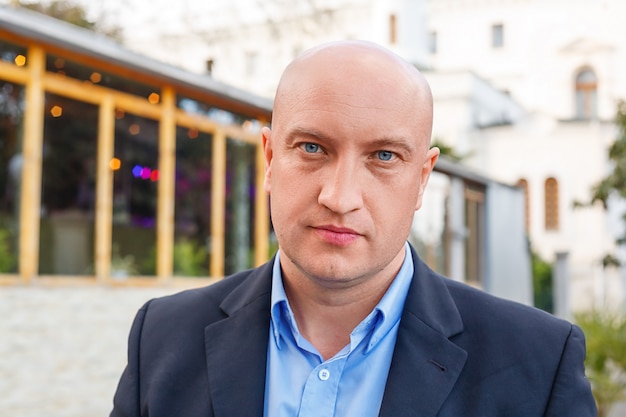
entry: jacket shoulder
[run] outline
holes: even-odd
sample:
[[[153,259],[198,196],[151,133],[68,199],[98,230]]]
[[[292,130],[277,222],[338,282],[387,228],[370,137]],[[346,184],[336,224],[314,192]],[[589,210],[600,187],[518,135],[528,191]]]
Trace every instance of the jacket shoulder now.
[[[146,311],[146,319],[160,327],[167,328],[168,322],[175,326],[182,324],[186,327],[195,324],[203,327],[213,322],[226,317],[230,306],[239,303],[245,303],[252,299],[269,295],[271,288],[271,262],[258,268],[239,272],[207,286],[181,291],[177,293],[153,299],[147,302],[142,309]]]
[[[528,331],[535,332],[542,328],[552,331],[559,330],[566,333],[570,333],[571,325],[568,321],[555,317],[551,314],[537,308],[514,301],[509,300],[492,295],[484,291],[470,286],[466,284],[457,282],[447,278],[443,279],[463,319],[465,330],[471,330],[471,326],[492,326],[513,329],[519,332]]]

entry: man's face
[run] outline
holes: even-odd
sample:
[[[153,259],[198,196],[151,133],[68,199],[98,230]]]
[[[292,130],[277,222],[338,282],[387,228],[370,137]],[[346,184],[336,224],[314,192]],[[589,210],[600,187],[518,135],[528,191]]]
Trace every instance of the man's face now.
[[[387,93],[391,87],[388,81],[369,81],[365,85],[356,77],[325,77],[321,83],[313,70],[299,78],[295,93],[281,99],[274,112],[272,131],[264,129],[264,138],[266,161],[266,190],[270,195],[273,224],[281,250],[283,273],[291,279],[296,275],[304,276],[330,288],[353,285],[385,271],[395,274],[404,257],[404,244],[408,235],[414,212],[420,207],[423,190],[437,155],[427,149],[430,127],[425,128],[417,107],[402,97]]]

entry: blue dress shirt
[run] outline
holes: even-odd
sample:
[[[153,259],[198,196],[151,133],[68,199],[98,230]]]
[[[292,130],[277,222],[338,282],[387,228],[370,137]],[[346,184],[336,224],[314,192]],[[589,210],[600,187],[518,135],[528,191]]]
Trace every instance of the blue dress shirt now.
[[[300,333],[283,287],[280,263],[280,252],[276,256],[273,267],[270,334],[267,359],[264,417],[347,417],[351,416],[368,417],[378,416],[394,349],[399,324],[405,300],[413,274],[413,263],[408,242],[405,246],[405,258],[401,269],[382,299],[369,315],[351,332],[349,344],[325,362],[320,354]]]

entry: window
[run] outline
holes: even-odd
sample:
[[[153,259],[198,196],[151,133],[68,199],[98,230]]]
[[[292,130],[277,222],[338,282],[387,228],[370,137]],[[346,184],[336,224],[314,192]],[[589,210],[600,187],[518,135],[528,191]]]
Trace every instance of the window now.
[[[22,86],[8,82],[0,81],[0,275],[7,273],[14,273],[18,271],[19,227],[19,214],[22,185],[22,172],[23,162],[22,145],[23,119],[25,106],[24,99],[25,92]],[[2,51],[2,44],[0,44],[0,51]]]
[[[428,35],[428,45],[429,51],[432,55],[437,53],[437,32],[434,31],[430,31]]]
[[[596,117],[597,95],[597,79],[594,73],[591,69],[583,69],[578,72],[575,81],[576,116],[577,119],[590,119]]]
[[[246,76],[252,76],[255,74],[257,65],[257,53],[255,52],[247,52],[245,58],[245,66]]]
[[[115,122],[114,157],[115,164],[111,168],[113,172],[112,242],[111,247],[111,275],[119,279],[134,275],[152,276],[156,275],[157,209],[157,186],[159,181],[158,136],[159,127],[157,121],[118,110]]]
[[[428,200],[415,215],[409,236],[409,240],[415,247],[428,265],[437,272],[448,275],[451,273],[451,247],[453,236],[450,226],[450,200],[452,185],[451,177],[440,172],[433,171],[429,180],[429,193]]]
[[[483,186],[476,184],[466,183],[464,192],[465,196],[465,225],[467,232],[467,237],[465,243],[465,271],[466,281],[472,285],[480,287],[484,284],[483,280],[484,272],[483,251],[485,239],[484,233],[485,227],[485,191]]]
[[[544,197],[545,199],[544,204],[545,230],[554,231],[559,230],[559,189],[557,180],[555,178],[551,177],[546,179],[544,187]]]
[[[41,207],[40,208],[41,218],[39,244],[39,274],[60,275],[78,276],[94,274],[94,251],[96,176],[97,132],[98,108],[94,105],[52,94],[47,94],[45,100],[46,108],[44,126],[42,166]]]
[[[492,48],[502,48],[504,45],[504,41],[503,24],[495,24],[493,25],[492,26]]]
[[[397,41],[397,18],[395,14],[393,14],[389,16],[389,40],[390,44],[395,44]]]
[[[210,274],[210,260],[209,253],[211,238],[211,229],[213,178],[212,160],[213,138],[211,134],[192,129],[183,128],[178,126],[176,136],[175,208],[175,238],[173,254],[173,271],[176,276],[206,276]]]
[[[523,190],[524,194],[525,202],[525,230],[528,232],[530,228],[530,213],[529,188],[528,181],[522,178],[517,181],[516,185]]]
[[[254,203],[257,191],[255,182],[256,162],[255,158],[256,146],[252,144],[228,138],[227,142],[226,163],[227,168],[226,177],[226,182],[225,253],[225,274],[231,274],[237,271],[253,267],[254,234],[255,220],[255,210]]]

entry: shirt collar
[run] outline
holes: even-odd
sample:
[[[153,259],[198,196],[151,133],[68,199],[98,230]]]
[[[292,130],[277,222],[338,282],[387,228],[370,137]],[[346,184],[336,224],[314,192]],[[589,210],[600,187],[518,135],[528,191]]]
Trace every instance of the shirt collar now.
[[[353,330],[352,335],[358,332],[373,332],[366,348],[365,353],[369,352],[396,324],[400,319],[408,291],[414,272],[414,267],[409,244],[405,242],[405,257],[401,268],[390,286],[380,301],[370,314]],[[282,274],[280,266],[280,249],[275,256],[272,275],[271,308],[270,313],[273,326],[273,334],[277,347],[281,347],[281,336],[284,332],[289,330],[297,341],[300,337],[296,322],[285,292],[282,280]]]

